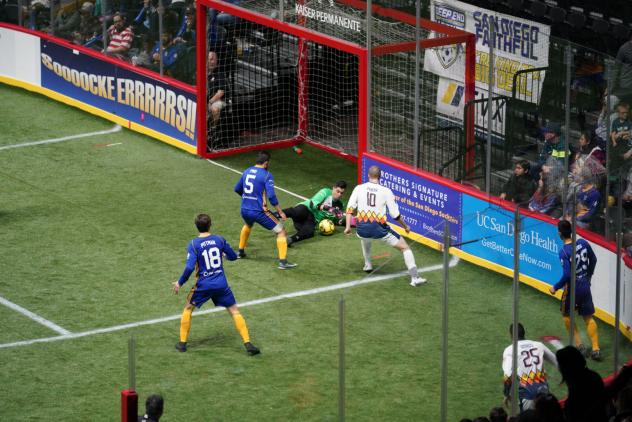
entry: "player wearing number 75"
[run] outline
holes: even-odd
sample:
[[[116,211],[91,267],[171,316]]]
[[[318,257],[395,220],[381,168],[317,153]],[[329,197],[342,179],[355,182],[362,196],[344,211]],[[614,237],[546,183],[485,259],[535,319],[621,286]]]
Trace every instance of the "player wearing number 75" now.
[[[173,293],[177,295],[181,287],[197,268],[197,281],[190,291],[181,319],[180,330],[180,340],[176,345],[176,349],[184,353],[187,348],[187,341],[191,324],[191,318],[194,307],[200,307],[211,298],[215,305],[225,307],[233,319],[236,328],[242,338],[245,348],[249,355],[255,355],[261,352],[250,341],[247,325],[237,306],[236,300],[228,283],[223,268],[223,256],[232,261],[237,259],[237,254],[222,236],[210,234],[211,218],[206,214],[199,214],[194,221],[200,235],[189,242],[187,252],[187,257],[185,269],[179,279],[173,283]]]
[[[502,367],[504,375],[504,404],[508,407],[511,397],[512,384],[515,380],[519,382],[518,392],[519,404],[521,411],[534,408],[535,404],[535,399],[538,393],[546,393],[549,391],[546,372],[544,371],[543,364],[545,359],[557,367],[556,355],[540,342],[525,339],[525,330],[522,324],[518,323],[517,362],[517,374],[512,377],[513,348],[513,344],[509,345],[504,351],[503,356]],[[509,328],[509,334],[513,337],[513,323]]]

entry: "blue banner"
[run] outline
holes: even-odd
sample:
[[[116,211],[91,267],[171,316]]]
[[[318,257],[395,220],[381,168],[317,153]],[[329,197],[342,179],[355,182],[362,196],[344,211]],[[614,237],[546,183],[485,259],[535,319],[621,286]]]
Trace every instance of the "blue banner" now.
[[[510,211],[469,195],[463,194],[462,236],[464,244],[460,248],[465,252],[510,269],[514,268],[514,212]],[[520,273],[544,282],[553,284],[559,280],[562,274],[558,254],[562,247],[562,243],[560,239],[555,225],[531,217],[521,216],[519,256],[520,260]]]
[[[189,92],[108,62],[46,40],[41,40],[41,83],[43,87],[156,131],[192,146],[196,146],[196,96]]]
[[[363,175],[363,182],[367,182],[367,169],[374,164],[381,168],[382,172],[380,184],[391,189],[395,196],[401,213],[413,232],[428,238],[441,242],[443,241],[444,222],[448,220],[452,243],[461,243],[461,193],[444,185],[432,182],[422,177],[364,155],[362,161]],[[396,224],[389,216],[389,222]]]

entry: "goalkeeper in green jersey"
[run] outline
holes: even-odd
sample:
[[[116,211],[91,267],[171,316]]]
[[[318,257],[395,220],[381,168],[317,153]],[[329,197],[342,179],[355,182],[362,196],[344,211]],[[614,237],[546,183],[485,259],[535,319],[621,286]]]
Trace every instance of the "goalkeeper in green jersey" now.
[[[324,188],[318,191],[313,197],[283,211],[287,217],[292,219],[297,232],[286,239],[289,246],[299,241],[313,237],[315,229],[323,219],[328,219],[337,225],[345,225],[344,204],[341,199],[346,189],[347,183],[341,180],[336,182],[332,188]]]

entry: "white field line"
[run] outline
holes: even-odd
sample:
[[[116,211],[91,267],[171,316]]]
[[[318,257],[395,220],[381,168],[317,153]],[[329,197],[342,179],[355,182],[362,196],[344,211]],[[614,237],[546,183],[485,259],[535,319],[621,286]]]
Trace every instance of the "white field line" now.
[[[14,303],[0,296],[0,303],[13,310],[37,322],[58,333],[62,335],[71,335],[71,332],[44,318]]]
[[[371,276],[347,282],[311,289],[293,292],[239,303],[239,307],[241,308],[299,297],[308,296],[357,286],[402,277],[408,275],[407,270],[401,272],[376,276]],[[140,326],[151,325],[180,319],[181,315],[177,314],[164,317],[107,327],[81,332],[63,334],[59,336],[43,338],[0,344],[0,349],[17,347],[29,345],[37,343],[44,343],[77,338],[119,331]],[[193,316],[203,315],[220,312],[225,309],[221,307],[216,307],[193,313]],[[443,264],[438,264],[418,269],[420,273],[435,271],[443,268]],[[449,264],[450,268],[456,266],[459,261],[459,257],[453,256]]]
[[[237,174],[242,175],[243,172],[232,168],[209,159],[207,159],[208,162],[217,166],[228,170]],[[277,186],[275,186],[275,190],[279,190],[302,200],[304,200],[308,199],[308,198],[282,188]]]
[[[63,137],[25,143],[4,146],[0,147],[0,151],[4,150],[33,146],[38,145],[55,143],[95,136],[104,135],[114,133],[119,131],[122,129],[120,125],[116,125],[112,128],[107,130],[85,133]]]

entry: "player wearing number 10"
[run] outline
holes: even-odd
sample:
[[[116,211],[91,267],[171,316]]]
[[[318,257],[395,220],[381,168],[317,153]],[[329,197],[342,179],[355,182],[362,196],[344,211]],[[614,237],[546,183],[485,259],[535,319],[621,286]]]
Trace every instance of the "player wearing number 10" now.
[[[261,352],[250,341],[247,325],[237,306],[235,298],[227,282],[223,267],[223,256],[232,261],[237,259],[237,255],[228,243],[222,236],[210,234],[211,220],[207,214],[199,214],[195,220],[195,224],[200,234],[188,244],[186,266],[178,281],[173,283],[173,292],[178,295],[180,288],[197,268],[197,281],[190,292],[181,318],[180,333],[180,340],[175,347],[181,352],[185,352],[190,329],[192,312],[194,307],[200,307],[211,298],[215,306],[224,306],[232,317],[237,330],[241,336],[248,354],[255,355]]]
[[[395,219],[408,234],[411,230],[400,214],[393,192],[388,188],[379,184],[382,172],[378,166],[371,166],[368,171],[369,182],[356,186],[351,195],[347,209],[345,234],[351,234],[351,218],[353,211],[357,208],[357,234],[360,238],[365,264],[363,270],[370,273],[373,269],[371,259],[371,243],[373,239],[380,240],[402,252],[406,266],[411,277],[410,285],[414,287],[426,283],[426,279],[419,276],[413,253],[404,239],[387,225],[387,208],[390,216]]]
[[[239,258],[246,258],[245,248],[251,232],[252,226],[256,222],[265,228],[274,231],[277,235],[277,244],[279,260],[279,269],[290,269],[296,267],[296,264],[289,263],[286,258],[287,252],[287,236],[282,224],[270,211],[268,207],[268,201],[277,211],[283,220],[287,218],[279,204],[274,188],[274,179],[268,168],[271,156],[267,151],[260,151],[257,158],[255,165],[245,170],[235,186],[234,191],[241,196],[241,215],[245,223],[240,233],[239,250]]]

